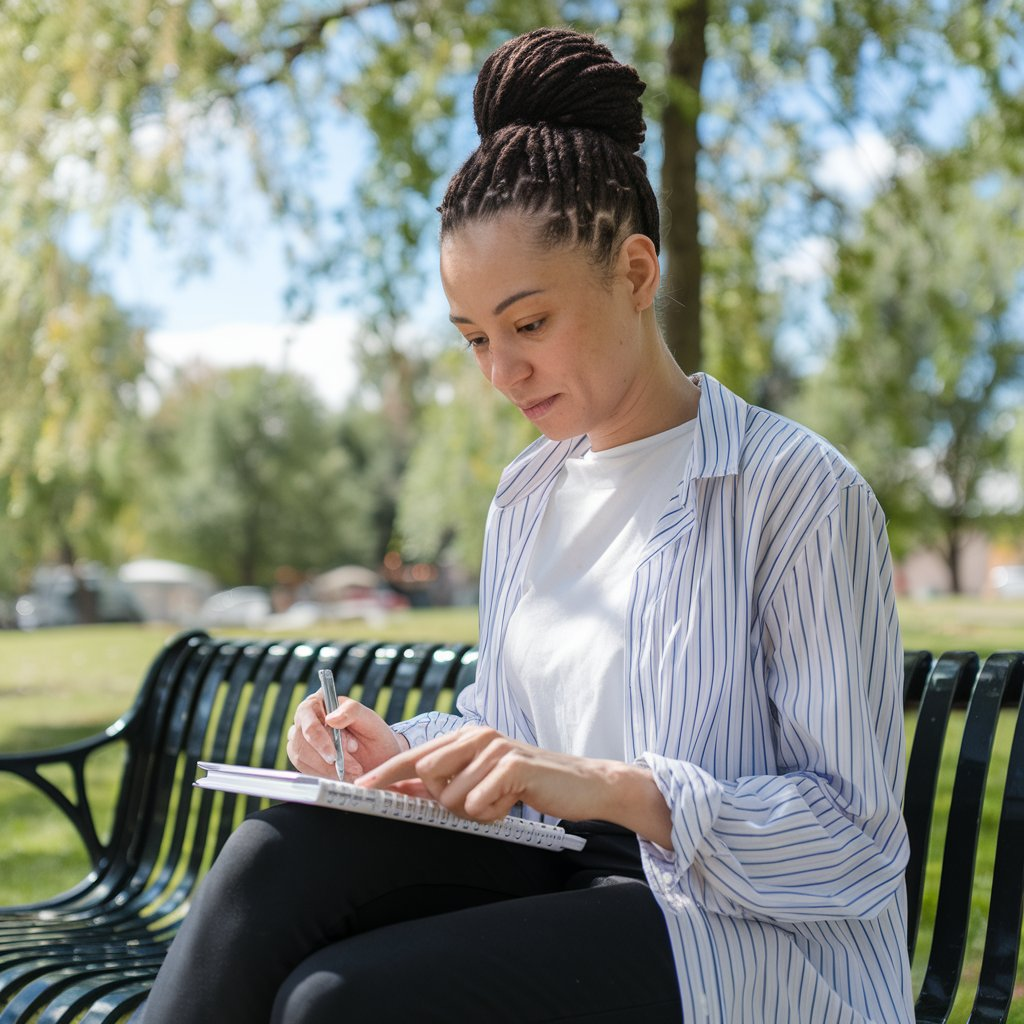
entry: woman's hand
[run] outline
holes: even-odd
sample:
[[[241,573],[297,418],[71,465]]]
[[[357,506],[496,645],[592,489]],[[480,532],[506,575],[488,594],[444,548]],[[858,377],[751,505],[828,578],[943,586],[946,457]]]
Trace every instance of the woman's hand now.
[[[340,696],[338,710],[326,716],[322,695],[319,690],[302,701],[296,710],[294,721],[288,732],[287,753],[292,764],[302,773],[337,779],[336,756],[331,727],[340,729],[344,755],[346,781],[352,781],[400,752],[408,749],[408,743],[391,729],[380,716],[357,701]]]
[[[552,752],[511,739],[493,729],[481,726],[467,726],[399,754],[357,780],[359,785],[392,789],[412,795],[432,797],[455,814],[483,822],[499,820],[520,800],[542,813],[570,820],[600,819],[620,824],[671,849],[671,823],[668,809],[649,772],[641,766]]]

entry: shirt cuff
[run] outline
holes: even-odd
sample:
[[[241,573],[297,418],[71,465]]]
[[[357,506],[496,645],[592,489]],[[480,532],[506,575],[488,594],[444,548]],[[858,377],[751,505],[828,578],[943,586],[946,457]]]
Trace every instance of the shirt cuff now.
[[[653,891],[665,899],[670,905],[681,899],[685,903],[692,902],[680,886],[683,874],[689,869],[719,814],[723,795],[723,786],[705,770],[690,762],[672,759],[646,751],[635,761],[650,770],[656,785],[669,806],[672,823],[672,850],[667,850],[652,841],[640,838],[640,847],[646,875]]]

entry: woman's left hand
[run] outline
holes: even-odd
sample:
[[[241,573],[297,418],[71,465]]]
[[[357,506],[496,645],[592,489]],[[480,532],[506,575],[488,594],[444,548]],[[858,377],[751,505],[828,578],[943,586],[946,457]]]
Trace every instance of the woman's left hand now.
[[[668,810],[647,769],[617,761],[580,757],[546,750],[512,739],[489,727],[468,725],[396,755],[356,781],[359,785],[393,789],[410,795],[431,797],[455,814],[483,822],[497,821],[520,801],[545,814],[569,820],[601,819],[617,823],[659,841],[669,834]]]

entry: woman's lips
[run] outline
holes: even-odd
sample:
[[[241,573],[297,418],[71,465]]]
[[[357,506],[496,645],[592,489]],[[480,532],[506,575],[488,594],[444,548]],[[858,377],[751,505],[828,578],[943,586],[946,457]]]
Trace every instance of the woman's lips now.
[[[530,421],[536,421],[543,417],[550,409],[555,402],[558,396],[554,395],[542,400],[531,406],[520,406],[522,412]]]

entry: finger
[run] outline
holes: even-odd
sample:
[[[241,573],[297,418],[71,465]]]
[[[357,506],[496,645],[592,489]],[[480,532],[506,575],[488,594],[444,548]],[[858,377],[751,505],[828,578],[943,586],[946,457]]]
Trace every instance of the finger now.
[[[447,752],[433,755],[433,764],[419,767],[428,778],[436,771],[439,777],[446,780],[444,799],[446,806],[462,809],[468,794],[480,784],[493,770],[503,754],[503,745],[492,742],[482,749],[475,752],[475,756],[467,762],[459,761],[447,756]]]
[[[363,775],[365,770],[362,764],[356,758],[346,755],[344,767],[344,781],[352,783],[358,778]]]
[[[357,785],[373,788],[391,788],[394,784],[404,780],[418,778],[415,766],[415,758],[408,756],[415,751],[407,751],[394,756],[364,775],[355,780]]]
[[[332,765],[336,762],[337,757],[332,734],[321,718],[307,713],[301,717],[297,714],[295,723],[299,734],[296,738],[296,742],[304,741],[312,751],[319,755],[327,764]]]
[[[418,777],[415,764],[424,751],[429,751],[450,742],[453,738],[448,734],[393,755],[356,782],[361,785],[380,788],[387,788],[397,781]]]
[[[335,728],[343,728],[359,730],[370,729],[381,724],[386,724],[374,710],[351,698],[342,697],[336,710],[325,716],[325,724]]]
[[[433,799],[433,796],[420,779],[411,779],[397,782],[387,788],[390,790],[408,796],[429,799]]]
[[[289,746],[288,751],[289,760],[296,770],[304,774],[328,778],[337,777],[333,766],[326,763],[314,752],[311,756],[306,748]]]
[[[467,793],[464,800],[462,813],[467,817],[483,821],[493,821],[507,816],[513,807],[523,799],[522,790],[518,787],[509,785],[499,770],[485,778]]]
[[[304,698],[297,707],[294,717],[296,723],[314,720],[323,721],[325,710],[321,693],[318,691]]]

